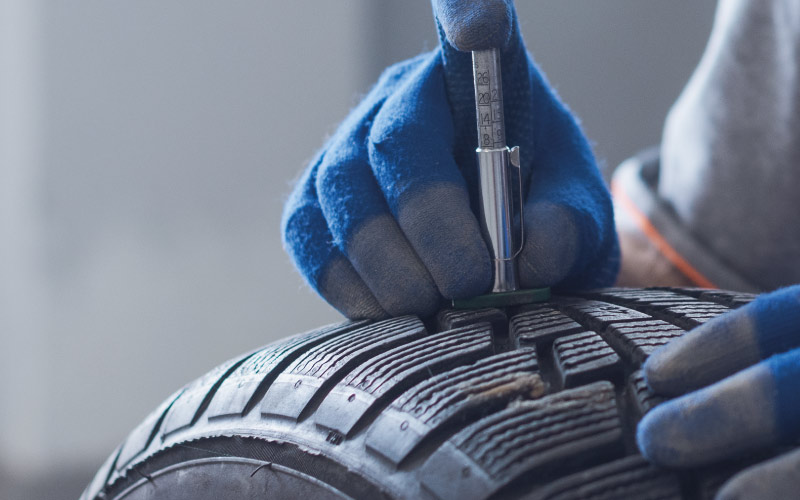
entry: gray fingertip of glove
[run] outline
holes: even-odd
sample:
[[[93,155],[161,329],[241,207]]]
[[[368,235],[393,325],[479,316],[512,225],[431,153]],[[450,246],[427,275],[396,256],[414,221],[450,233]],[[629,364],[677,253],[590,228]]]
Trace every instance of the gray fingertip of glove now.
[[[525,206],[525,243],[518,261],[521,282],[524,287],[538,287],[555,285],[565,278],[574,265],[579,253],[579,233],[576,218],[572,212],[563,206],[547,202],[536,202]]]
[[[419,189],[401,202],[398,214],[398,223],[428,270],[443,297],[447,300],[465,298],[485,293],[492,283],[492,269],[488,250],[483,240],[477,220],[470,209],[468,194],[462,186],[445,183],[437,183],[423,189]]]
[[[396,221],[388,214],[379,215],[364,223],[352,236],[347,245],[347,256],[362,279],[369,288],[383,309],[392,316],[412,314],[425,317],[434,314],[440,306],[441,298],[431,277],[397,225]]]
[[[389,318],[388,313],[382,308],[369,289],[348,261],[343,257],[337,257],[329,263],[320,281],[319,290],[321,295],[335,308],[349,319],[371,319],[376,320]]]
[[[796,498],[800,489],[800,448],[747,469],[726,482],[716,495],[715,500],[774,499],[783,499]]]
[[[637,443],[642,454],[649,460],[659,465],[670,467],[685,467],[705,464],[774,442],[776,437],[775,422],[774,380],[766,365],[757,365],[705,388],[667,402],[655,408],[644,416],[637,428]]]
[[[442,27],[449,43],[459,50],[464,51],[484,50],[495,48],[504,49],[512,37],[514,9],[512,0],[432,0],[434,12]]]
[[[749,315],[733,311],[700,326],[683,336],[670,342],[653,352],[643,366],[645,379],[650,388],[656,393],[669,396],[679,395],[709,385],[758,362],[760,358],[755,324]]]

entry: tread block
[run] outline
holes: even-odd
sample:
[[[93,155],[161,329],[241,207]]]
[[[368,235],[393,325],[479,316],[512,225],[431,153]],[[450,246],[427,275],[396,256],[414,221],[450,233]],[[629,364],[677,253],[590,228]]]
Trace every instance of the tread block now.
[[[704,300],[669,289],[655,289],[637,290],[613,289],[613,290],[593,292],[588,295],[615,302],[621,303],[632,308],[652,315],[688,330],[693,328],[730,310],[730,308],[716,302]],[[697,297],[701,296],[708,291],[703,290]]]
[[[747,304],[756,298],[758,294],[743,292],[703,288],[683,287],[662,287],[653,289],[668,291],[693,297],[703,301],[714,302],[730,308],[735,308]]]
[[[602,290],[587,294],[590,296],[602,300],[608,300],[614,302],[621,302],[625,304],[639,304],[643,305],[656,304],[663,306],[673,305],[688,304],[696,302],[697,298],[691,295],[680,293],[670,289],[658,288],[656,289],[620,289]]]
[[[561,379],[562,387],[572,387],[602,379],[613,380],[622,368],[620,358],[601,336],[594,332],[588,331],[565,336],[555,340],[553,347],[555,363]]]
[[[586,331],[584,327],[560,311],[547,307],[539,307],[516,316],[512,319],[510,327],[512,343],[518,347],[534,346],[538,344],[545,344],[560,336]]]
[[[699,297],[700,300],[717,303],[732,308],[738,308],[751,302],[759,295],[750,293],[715,290],[716,291],[704,291]]]
[[[519,479],[532,483],[545,482],[578,466],[586,466],[624,454],[620,416],[616,405],[613,385],[607,381],[568,390],[533,401],[512,402],[506,409],[476,422],[453,436],[428,459],[419,471],[419,476],[424,488],[437,497],[466,499],[484,498],[510,482]]]
[[[201,409],[204,403],[208,404],[209,398],[213,397],[217,389],[230,374],[254,353],[251,353],[242,357],[230,360],[216,367],[206,374],[193,382],[182,393],[172,405],[165,418],[162,427],[162,439],[195,423],[195,417]]]
[[[613,348],[624,357],[627,362],[635,366],[640,366],[655,349],[684,334],[685,330],[664,321],[656,319],[647,320],[611,325],[604,332],[604,337]]]
[[[382,321],[339,335],[316,345],[305,352],[289,365],[285,371],[277,377],[266,393],[260,407],[262,416],[272,415],[285,417],[297,420],[305,409],[318,394],[322,395],[328,387],[339,381],[356,366],[380,353],[401,344],[415,340],[426,334],[425,326],[418,318],[407,316]]]
[[[589,329],[599,332],[603,332],[607,327],[621,323],[654,319],[649,315],[633,309],[615,304],[595,300],[567,299],[560,299],[557,303],[560,310],[572,317]]]
[[[627,389],[630,399],[640,418],[656,406],[668,399],[657,395],[647,385],[642,371],[638,370],[630,375],[628,382]]]
[[[506,315],[502,310],[494,308],[483,308],[485,309],[467,310],[463,310],[445,309],[437,314],[437,323],[440,330],[445,331],[482,322],[489,322],[492,326],[494,333],[500,335],[507,331],[508,319]]]
[[[356,368],[331,390],[315,413],[314,419],[317,425],[348,436],[365,413],[379,401],[426,378],[458,364],[468,363],[492,354],[492,327],[488,322],[461,328],[421,338],[381,353]]]
[[[679,480],[676,474],[656,467],[650,464],[640,455],[627,457],[571,475],[555,481],[528,497],[532,500],[578,500],[590,498],[596,500],[643,499],[682,500]]]
[[[166,414],[169,410],[175,401],[179,398],[186,388],[184,388],[174,393],[152,412],[131,432],[123,443],[116,464],[116,469],[121,470],[126,466],[137,456],[148,448],[162,424]]]
[[[655,290],[668,291],[680,294],[691,296],[697,298],[703,293],[714,289],[705,288],[701,287],[687,287],[650,287],[643,290]],[[628,288],[622,288],[619,290],[631,290]]]
[[[366,437],[367,448],[398,465],[427,438],[442,429],[506,406],[507,402],[514,398],[536,399],[544,395],[544,384],[536,371],[538,367],[534,349],[519,350],[490,356],[471,365],[455,368],[419,383],[399,396],[371,425]]]
[[[664,315],[668,315],[670,321],[688,330],[693,328],[714,318],[729,311],[730,308],[715,303],[709,302],[697,301],[696,304],[667,307],[663,309]]]
[[[324,341],[366,325],[366,320],[335,325],[331,325],[283,340],[259,350],[238,367],[231,376],[227,377],[217,391],[206,413],[210,419],[238,415],[242,415],[252,403],[252,399],[263,396],[272,381],[293,361],[308,349]]]

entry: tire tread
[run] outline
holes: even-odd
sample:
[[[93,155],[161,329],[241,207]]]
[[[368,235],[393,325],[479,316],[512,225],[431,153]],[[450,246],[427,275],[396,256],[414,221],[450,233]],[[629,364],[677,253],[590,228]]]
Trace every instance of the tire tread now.
[[[696,288],[608,289],[553,297],[549,302],[510,309],[444,310],[430,320],[407,316],[372,323],[361,321],[329,326],[287,339],[230,360],[173,394],[144,420],[104,463],[82,498],[112,498],[166,464],[197,454],[200,443],[208,453],[247,452],[248,456],[314,473],[313,463],[327,464],[321,474],[345,490],[384,497],[459,498],[593,499],[638,498],[661,499],[706,498],[745,463],[737,460],[688,474],[661,470],[647,463],[636,451],[633,436],[637,420],[665,399],[650,392],[640,368],[651,352],[692,328],[754,299],[753,294]],[[348,478],[343,483],[329,474],[335,469]]]

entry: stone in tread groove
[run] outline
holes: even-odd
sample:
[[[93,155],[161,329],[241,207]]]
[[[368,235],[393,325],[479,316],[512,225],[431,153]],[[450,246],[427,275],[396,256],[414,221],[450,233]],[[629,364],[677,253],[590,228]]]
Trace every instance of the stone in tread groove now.
[[[594,332],[583,332],[558,338],[553,345],[554,356],[561,381],[563,387],[573,387],[591,381],[614,377],[617,371],[621,370],[621,360],[614,350],[606,343],[601,336]]]
[[[518,315],[512,319],[510,328],[512,340],[515,346],[521,347],[547,343],[560,336],[587,330],[568,316],[557,310],[547,307],[540,307]]]
[[[574,389],[570,389],[533,401],[513,401],[506,409],[476,422],[453,436],[428,459],[419,471],[419,476],[424,488],[438,498],[458,498],[463,500],[486,497],[516,479],[534,481],[546,481],[559,472],[570,472],[574,466],[584,466],[624,454],[621,423],[615,400],[614,387],[610,382],[601,381]]]
[[[282,372],[282,369],[307,350],[317,344],[365,325],[367,321],[359,321],[337,325],[332,325],[311,331],[265,347],[257,352],[240,365],[233,374],[225,379],[212,400],[206,413],[210,419],[243,414],[252,397],[258,392],[264,393],[268,388],[269,382]]]
[[[332,338],[309,349],[276,378],[262,400],[260,407],[263,416],[272,415],[298,419],[314,398],[325,394],[319,390],[325,385],[335,383],[361,363],[382,352],[424,336],[426,332],[423,324],[417,317],[401,317],[375,323]]]
[[[525,500],[619,500],[623,499],[678,500],[682,499],[679,481],[674,473],[658,468],[650,464],[640,455],[633,455],[562,478],[531,494],[525,496]]]
[[[360,419],[383,397],[416,383],[456,364],[471,362],[492,354],[493,348],[491,327],[489,323],[473,325],[421,338],[382,353],[357,367],[332,389],[315,413],[315,424],[349,435]]]
[[[366,445],[371,450],[398,464],[438,428],[444,428],[501,405],[516,397],[531,399],[540,397],[544,392],[544,385],[536,371],[537,366],[534,349],[521,349],[491,356],[467,366],[458,367],[421,382],[405,392],[392,403],[371,426],[367,434]]]

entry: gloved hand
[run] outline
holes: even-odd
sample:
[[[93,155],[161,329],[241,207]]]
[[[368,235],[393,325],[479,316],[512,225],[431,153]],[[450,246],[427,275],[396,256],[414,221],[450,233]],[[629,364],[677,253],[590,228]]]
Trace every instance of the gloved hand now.
[[[708,463],[748,451],[779,444],[795,445],[800,434],[800,284],[758,297],[750,304],[712,320],[655,351],[644,365],[645,379],[655,392],[669,396],[687,394],[656,407],[643,418],[637,430],[638,444],[644,456],[658,464],[671,467],[692,466]],[[800,448],[791,452],[748,469],[731,479],[719,493],[718,498],[795,498],[800,490]]]
[[[434,0],[434,12],[439,30],[440,48],[388,68],[364,100],[355,108],[308,167],[286,205],[282,225],[284,245],[305,278],[327,301],[350,318],[377,318],[405,314],[430,315],[438,309],[443,299],[464,298],[487,292],[491,282],[491,262],[474,211],[478,206],[476,149],[477,140],[471,54],[463,51],[500,47],[508,144],[520,146],[524,176],[526,236],[519,264],[521,285],[528,287],[560,284],[566,287],[591,287],[612,284],[618,268],[618,249],[609,195],[602,181],[589,146],[573,116],[558,99],[525,50],[511,0]]]

